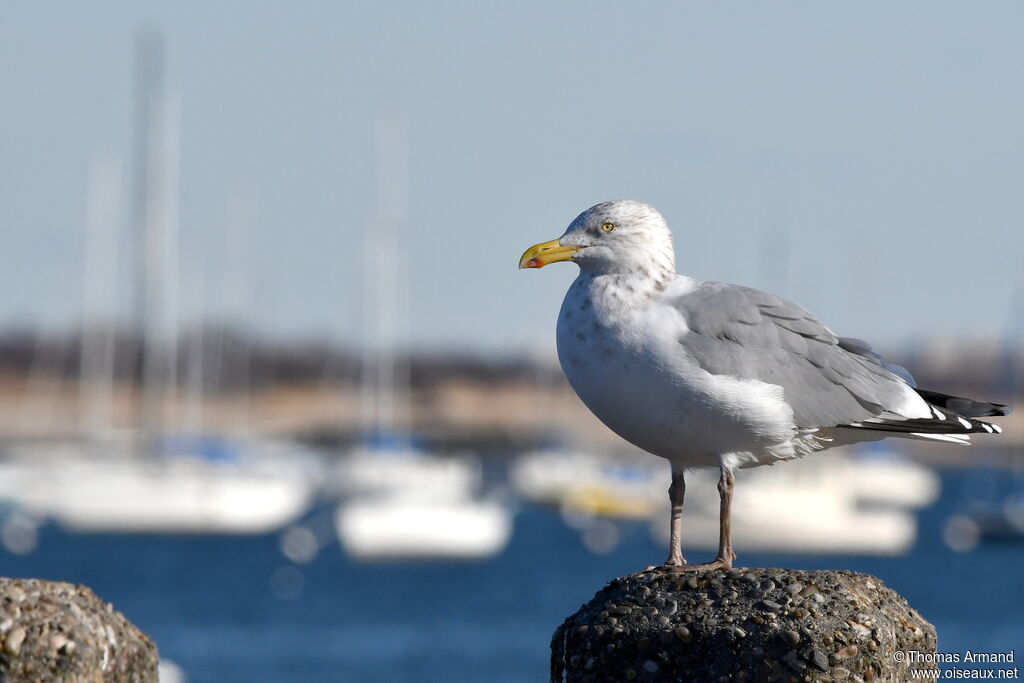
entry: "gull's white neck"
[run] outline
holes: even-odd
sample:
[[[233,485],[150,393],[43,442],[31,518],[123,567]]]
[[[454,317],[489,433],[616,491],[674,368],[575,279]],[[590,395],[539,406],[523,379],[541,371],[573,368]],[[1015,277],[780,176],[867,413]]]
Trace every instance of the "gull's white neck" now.
[[[632,323],[660,301],[665,291],[671,288],[677,276],[673,272],[671,279],[664,277],[641,276],[635,273],[608,273],[598,274],[582,271],[568,291],[559,323],[567,322],[575,314],[590,317],[595,325],[610,331],[622,333],[636,326]]]
[[[594,304],[612,305],[619,301],[635,304],[650,300],[666,290],[679,276],[674,271],[667,269],[658,269],[653,271],[649,270],[626,272],[593,273],[582,269],[573,286],[586,291],[594,300]]]

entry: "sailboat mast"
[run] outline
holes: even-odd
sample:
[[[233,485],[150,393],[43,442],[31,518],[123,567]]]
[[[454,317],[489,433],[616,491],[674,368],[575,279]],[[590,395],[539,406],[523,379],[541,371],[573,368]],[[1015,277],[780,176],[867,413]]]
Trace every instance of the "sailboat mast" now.
[[[256,236],[258,205],[255,191],[246,184],[238,184],[230,191],[226,209],[226,231],[227,259],[224,271],[224,288],[226,296],[226,315],[227,329],[235,335],[230,355],[224,358],[225,372],[235,398],[232,423],[233,431],[240,436],[247,436],[250,429],[251,391],[251,363],[253,332],[249,323],[252,318],[253,261],[254,257],[252,246]]]
[[[141,401],[137,420],[140,450],[149,450],[163,432],[168,388],[176,372],[175,351],[176,301],[168,278],[174,278],[177,270],[178,174],[178,103],[168,95],[164,83],[162,42],[158,34],[146,33],[140,37],[137,50],[135,165],[135,179],[132,217],[137,253],[134,310],[136,328],[141,338],[142,374]]]
[[[391,435],[408,428],[406,415],[400,415],[407,403],[409,386],[408,365],[398,361],[399,335],[407,297],[403,231],[406,216],[407,138],[407,124],[401,112],[394,108],[385,108],[378,112],[375,122],[375,202],[371,228],[367,233],[364,281],[366,319],[371,325],[364,341],[362,391],[363,426],[365,431]]]
[[[186,434],[197,435],[204,433],[204,417],[203,413],[206,389],[205,362],[206,339],[204,306],[199,307],[200,314],[196,316],[185,340],[185,360],[183,398],[184,402],[181,425]],[[201,253],[197,263],[192,264],[191,272],[186,274],[186,280],[192,285],[191,298],[195,301],[206,303],[206,271],[205,260]]]
[[[116,294],[113,279],[117,258],[117,234],[121,203],[121,161],[110,153],[95,153],[91,162],[89,172],[87,211],[84,246],[82,319],[79,380],[81,429],[88,439],[108,435],[113,428],[113,400],[115,328],[114,299]]]
[[[142,365],[141,397],[136,409],[137,445],[142,454],[150,450],[150,437],[159,429],[157,422],[159,412],[151,389],[155,371],[155,355],[150,320],[153,314],[151,303],[154,297],[153,230],[154,175],[153,162],[156,110],[163,88],[163,46],[161,36],[153,31],[145,31],[137,38],[135,64],[135,112],[133,154],[133,191],[131,216],[135,257],[133,272],[132,300],[133,326],[139,345],[139,355]]]
[[[155,211],[156,239],[160,265],[158,273],[161,279],[152,291],[160,297],[153,302],[156,347],[159,353],[156,379],[157,403],[157,425],[165,432],[169,403],[177,399],[180,320],[180,304],[179,295],[181,275],[179,240],[179,218],[180,146],[179,139],[180,117],[180,101],[176,92],[166,91],[159,110],[160,152],[156,159],[160,176]]]

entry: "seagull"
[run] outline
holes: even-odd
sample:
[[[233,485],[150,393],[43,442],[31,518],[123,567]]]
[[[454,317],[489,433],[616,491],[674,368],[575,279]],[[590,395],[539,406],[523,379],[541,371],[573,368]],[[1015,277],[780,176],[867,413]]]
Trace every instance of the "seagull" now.
[[[581,271],[564,298],[557,322],[557,351],[564,374],[584,404],[610,429],[639,448],[668,460],[671,466],[670,505],[670,550],[665,566],[675,571],[730,569],[735,558],[729,525],[736,470],[795,459],[836,446],[892,436],[968,444],[971,434],[1001,433],[1000,427],[977,418],[1009,414],[1008,406],[919,389],[906,369],[887,362],[863,340],[838,336],[809,312],[794,303],[757,289],[677,275],[670,227],[659,212],[645,203],[623,200],[600,203],[581,213],[558,239],[532,246],[520,257],[519,268],[538,268],[561,261],[574,261]],[[714,562],[688,565],[682,553],[682,516],[687,468],[719,468],[720,520],[719,549]]]

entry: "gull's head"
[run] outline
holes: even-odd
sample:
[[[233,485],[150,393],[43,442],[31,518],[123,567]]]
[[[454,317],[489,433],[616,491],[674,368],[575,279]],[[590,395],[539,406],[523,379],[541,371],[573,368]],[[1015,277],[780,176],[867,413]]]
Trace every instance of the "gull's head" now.
[[[670,232],[666,222],[659,212],[648,204],[627,200],[617,200],[598,204],[581,213],[569,226],[559,239],[535,245],[526,251],[520,259],[520,268],[539,268],[554,262],[571,260],[577,263],[582,271],[596,274],[615,273],[657,277],[675,273],[674,252]]]

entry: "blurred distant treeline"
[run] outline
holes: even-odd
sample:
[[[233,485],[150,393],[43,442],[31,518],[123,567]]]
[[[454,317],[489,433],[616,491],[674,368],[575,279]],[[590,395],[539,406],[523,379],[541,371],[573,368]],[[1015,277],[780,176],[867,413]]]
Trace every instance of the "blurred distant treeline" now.
[[[214,392],[258,391],[285,385],[303,385],[326,382],[352,385],[360,382],[363,353],[356,347],[347,348],[324,340],[274,340],[256,336],[231,327],[218,325],[185,331],[173,348],[175,382],[187,384],[190,374],[198,373],[204,377],[204,386]],[[44,334],[26,329],[0,330],[0,373],[12,377],[31,373],[72,381],[82,376],[84,334],[80,331]],[[408,367],[409,380],[413,388],[427,387],[455,379],[500,383],[520,379],[536,372],[536,362],[527,355],[509,357],[467,352],[461,351],[400,354],[399,362]],[[111,375],[118,383],[140,383],[144,374],[145,352],[140,335],[124,329],[102,331],[106,342],[112,351]]]
[[[0,439],[73,438],[96,431],[98,425],[125,429],[139,424],[147,370],[147,353],[159,355],[163,424],[171,429],[209,431],[253,430],[333,446],[356,441],[374,425],[373,401],[382,394],[372,383],[382,377],[373,364],[394,361],[389,376],[395,405],[394,426],[417,434],[440,449],[513,452],[541,443],[567,441],[598,449],[622,449],[624,443],[601,425],[572,393],[552,352],[490,353],[484,351],[412,349],[385,353],[329,340],[271,338],[226,325],[211,325],[190,329],[164,348],[143,349],[140,335],[121,329],[90,329],[43,333],[26,329],[0,331]],[[1017,405],[1024,383],[1024,348],[992,340],[920,339],[902,349],[878,348],[890,361],[906,366],[923,388]],[[999,444],[1017,443],[1024,430],[1013,427],[1024,412],[1003,423],[1008,435]],[[958,451],[951,457],[964,458],[970,454]]]
[[[273,340],[226,326],[215,325],[186,331],[173,346],[176,381],[185,383],[189,373],[201,373],[210,392],[257,391],[283,385],[300,385],[320,382],[358,384],[364,355],[359,349],[321,340]],[[881,349],[888,359],[906,366],[922,387],[1006,400],[1016,396],[1024,385],[1024,347],[990,341],[943,339],[915,343],[912,349]],[[424,388],[456,379],[495,383],[526,381],[555,362],[554,358],[542,359],[535,354],[499,355],[461,350],[446,352],[413,352],[400,355],[399,362],[407,366],[411,388]],[[81,375],[83,335],[82,331],[43,334],[26,329],[0,330],[0,371],[10,377],[32,372],[72,381]],[[117,382],[139,383],[143,375],[145,353],[139,335],[123,329],[103,331],[105,342],[111,346],[113,360],[111,373]]]

